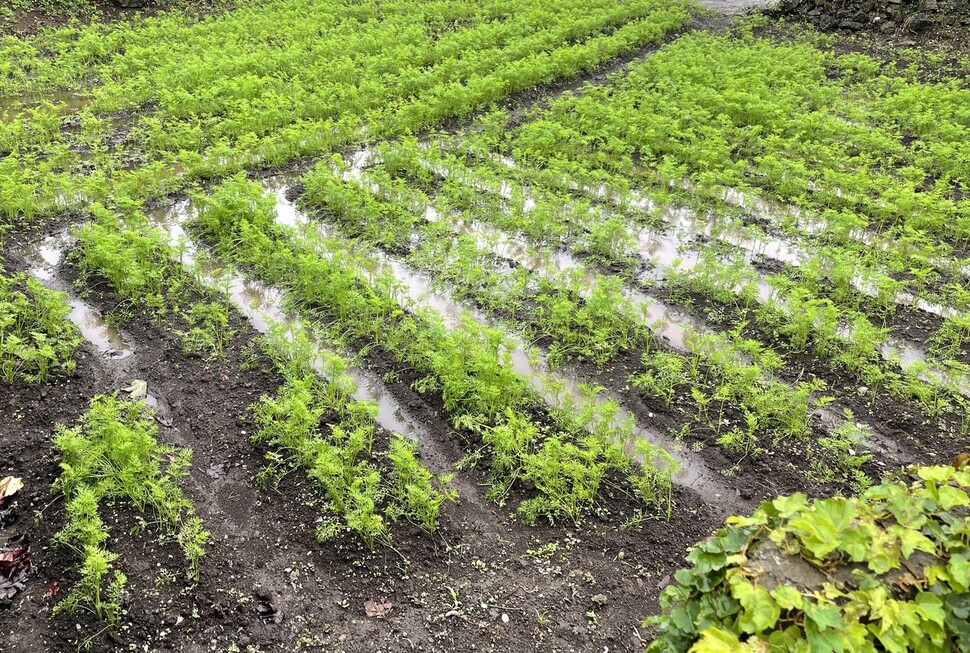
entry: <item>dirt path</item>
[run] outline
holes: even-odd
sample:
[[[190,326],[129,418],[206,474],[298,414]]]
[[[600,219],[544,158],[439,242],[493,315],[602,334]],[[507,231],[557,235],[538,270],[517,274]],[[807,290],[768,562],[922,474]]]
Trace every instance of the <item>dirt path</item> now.
[[[714,11],[730,16],[742,14],[750,10],[758,9],[770,6],[776,4],[777,0],[702,0],[702,4],[706,7]]]

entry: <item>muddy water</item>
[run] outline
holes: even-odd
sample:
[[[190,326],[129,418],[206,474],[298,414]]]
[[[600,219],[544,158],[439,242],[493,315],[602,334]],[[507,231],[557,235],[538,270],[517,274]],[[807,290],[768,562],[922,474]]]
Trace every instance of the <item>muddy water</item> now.
[[[64,116],[81,110],[91,103],[92,99],[83,95],[66,91],[49,93],[24,95],[11,97],[0,97],[0,115],[5,122],[12,122],[24,116],[32,110],[47,104],[59,107],[59,115]]]
[[[305,329],[299,319],[284,309],[282,292],[229,272],[216,270],[194,251],[180,225],[192,214],[188,201],[168,210],[151,215],[152,223],[166,230],[173,244],[183,242],[183,257],[186,263],[195,262],[206,282],[227,289],[233,302],[250,320],[255,328],[265,333],[271,323],[283,324],[292,329]],[[401,261],[379,255],[379,265],[372,270],[374,275],[390,273],[403,284],[408,298],[416,305],[428,308],[440,315],[448,328],[456,328],[466,315],[481,323],[490,324],[489,318],[477,310],[459,305],[448,297],[433,290],[431,279],[413,271]],[[554,374],[540,355],[531,355],[524,343],[513,338],[509,351],[515,371],[532,381],[535,388],[552,406],[560,406],[589,399],[579,379]],[[347,370],[358,384],[358,398],[373,401],[379,405],[378,423],[390,430],[418,437],[421,431],[415,420],[407,420],[403,410],[373,375],[358,368]],[[338,233],[325,223],[313,223],[286,198],[286,189],[292,184],[293,178],[279,177],[266,180],[265,188],[276,199],[278,222],[291,227],[314,228],[319,236],[328,240],[340,239]],[[680,456],[673,454],[678,463],[677,482],[690,487],[711,499],[728,498],[733,491],[722,482],[717,471]],[[632,415],[620,408],[613,416],[613,427],[629,423],[632,436],[669,448],[670,439],[658,433],[634,424]],[[629,449],[633,454],[633,442],[628,442]]]
[[[160,228],[167,234],[171,244],[179,246],[184,264],[195,268],[201,282],[206,286],[226,292],[235,307],[259,333],[266,334],[275,328],[282,329],[284,337],[302,334],[310,340],[319,356],[330,350],[313,331],[307,328],[299,315],[287,309],[282,291],[249,278],[219,264],[204,252],[199,252],[181,225],[194,214],[190,201],[185,200],[168,207],[151,211],[148,216],[152,225]],[[374,402],[378,408],[377,423],[387,430],[420,440],[427,431],[392,395],[383,383],[372,373],[354,366],[350,366],[344,371],[354,380],[356,387],[354,399]],[[294,220],[295,213],[286,214],[287,208],[296,210],[284,197],[287,179],[278,179],[268,184],[268,191],[276,196],[282,220]],[[323,371],[318,358],[317,365],[318,371]]]
[[[427,308],[440,315],[447,329],[456,329],[464,318],[469,317],[479,323],[499,328],[490,318],[475,308],[457,303],[448,296],[435,290],[432,279],[414,270],[397,258],[380,253],[374,253],[376,264],[370,269],[373,276],[390,274],[401,283],[407,299],[416,306]],[[510,336],[508,350],[514,370],[532,383],[534,389],[550,406],[557,407],[588,401],[604,405],[613,398],[603,395],[591,398],[581,379],[551,369],[543,356],[514,336]],[[644,439],[671,452],[678,465],[675,482],[693,489],[712,501],[725,500],[735,495],[735,491],[724,484],[718,472],[695,460],[678,455],[670,437],[636,424],[632,414],[618,406],[609,423],[601,425],[610,430],[628,429],[634,440],[624,443],[632,455],[635,439]],[[294,181],[293,177],[282,176],[263,181],[268,194],[276,198],[277,222],[283,225],[312,231],[311,237],[331,242],[344,242],[339,233],[332,225],[311,220],[286,198],[286,190]],[[368,156],[354,157],[350,171],[344,173],[347,179],[360,179],[360,173],[369,160]],[[181,228],[173,229],[169,226],[168,231],[182,237]],[[181,222],[187,216],[184,209],[174,222]],[[327,256],[329,252],[321,250],[321,255]]]
[[[624,197],[603,186],[593,188],[570,181],[570,188],[607,200],[618,206],[626,206],[655,215],[676,230],[671,233],[661,233],[637,226],[631,228],[638,245],[637,253],[644,260],[655,265],[654,277],[662,280],[666,268],[676,268],[687,273],[699,262],[697,254],[686,249],[688,244],[699,236],[720,241],[741,249],[745,254],[744,260],[750,264],[755,256],[798,268],[817,258],[817,254],[797,241],[753,232],[734,220],[714,220],[682,207],[661,206],[633,190]],[[719,195],[726,202],[743,208],[751,214],[779,227],[783,216],[796,216],[801,228],[811,235],[827,230],[827,223],[803,218],[797,208],[746,194],[734,188],[726,188]],[[860,293],[879,300],[885,294],[879,290],[878,279],[890,276],[885,270],[857,266],[848,283]],[[928,301],[901,289],[890,298],[892,302],[946,318],[961,314],[958,310]],[[893,242],[867,232],[859,232],[850,237],[873,246],[891,247]],[[502,182],[499,191],[507,200],[514,197],[510,183]],[[519,167],[506,155],[493,159],[512,170]],[[537,205],[525,192],[526,199],[521,209],[526,213]],[[822,271],[832,273],[835,262],[823,259]],[[765,286],[764,276],[752,269],[752,273],[760,276],[759,284]],[[487,185],[480,182],[471,182],[484,190],[490,190]],[[690,191],[694,186],[684,181],[680,186]],[[434,168],[438,173],[448,177],[450,171]],[[970,268],[958,268],[958,273],[970,272]]]
[[[637,244],[637,253],[643,260],[654,264],[653,279],[659,281],[673,268],[688,273],[700,261],[697,252],[688,249],[688,245],[699,236],[720,241],[743,250],[747,264],[757,257],[798,267],[817,259],[817,254],[794,240],[753,232],[734,220],[717,220],[710,216],[700,216],[692,210],[682,207],[663,206],[635,191],[622,196],[601,185],[594,188],[569,181],[568,187],[613,203],[657,216],[675,230],[664,233],[633,225],[630,230]],[[796,216],[800,226],[811,235],[827,230],[827,222],[808,220],[794,207],[753,196],[728,187],[719,196],[726,202],[740,207],[776,226],[780,226],[782,216]],[[876,280],[889,277],[885,270],[857,266],[848,283],[860,293],[878,299],[884,296]],[[962,312],[921,298],[901,289],[890,298],[893,303],[947,318],[958,315]],[[488,192],[497,192],[508,201],[516,197],[513,185],[504,180],[496,190],[480,180],[466,179],[462,176],[464,182]],[[866,232],[852,234],[855,239],[873,246],[890,247],[894,242]],[[537,205],[527,189],[518,191],[518,196],[527,198],[518,210],[527,213]],[[511,157],[497,155],[491,160],[510,169],[519,169]],[[429,164],[442,177],[454,176],[453,171]],[[752,268],[752,274],[757,274],[761,293],[768,289],[763,276]],[[822,271],[831,273],[834,268],[834,261],[823,259]],[[685,181],[677,186],[692,191],[693,185]],[[954,271],[970,274],[970,268],[958,267]],[[940,268],[939,261],[932,264]]]
[[[567,273],[580,282],[582,297],[590,297],[599,283],[600,275],[583,264],[570,254],[563,251],[536,250],[523,241],[485,224],[465,221],[459,227],[461,233],[474,236],[478,245],[491,251],[498,256],[514,261],[534,273],[547,278],[557,278]],[[624,287],[622,291],[624,297],[639,313],[647,323],[653,333],[663,338],[674,348],[681,351],[689,351],[689,334],[705,332],[704,325],[689,315],[665,304],[656,298],[635,289]],[[425,212],[434,219],[443,219],[442,214]]]
[[[472,235],[479,246],[501,256],[511,259],[540,276],[554,277],[566,272],[579,272],[588,297],[597,281],[597,274],[566,253],[559,251],[536,252],[524,242],[488,225],[466,220],[429,206],[424,208],[423,215],[429,221],[449,220],[457,233]],[[655,333],[662,336],[676,349],[686,351],[697,350],[699,343],[688,340],[693,335],[701,336],[716,333],[710,327],[638,291],[625,288],[626,300],[639,307]],[[868,434],[858,445],[898,460],[898,449],[891,440],[869,425],[859,422],[857,426]],[[671,262],[682,260],[676,252],[676,241],[661,234],[649,241],[642,231],[639,243],[666,250],[664,254]],[[815,414],[825,429],[834,430],[845,424],[846,418],[834,407],[818,409]],[[905,361],[912,363],[917,352],[912,346],[893,342],[884,349],[884,355],[891,359],[900,351]],[[761,276],[756,276],[759,301],[764,302],[774,297],[774,290]],[[502,189],[502,197],[513,197],[513,190],[506,184]],[[750,358],[740,355],[738,362],[750,365]],[[367,184],[359,173],[352,176],[358,183]],[[522,373],[531,374],[537,373],[523,366]],[[941,379],[939,374],[926,377]],[[475,185],[475,180],[463,180]],[[782,379],[768,378],[784,383]],[[374,192],[381,190],[375,187]]]
[[[107,323],[99,311],[76,295],[68,282],[61,277],[59,269],[65,253],[73,242],[73,237],[65,230],[23,248],[23,255],[28,267],[28,274],[37,279],[48,288],[66,293],[68,303],[71,308],[68,318],[77,325],[83,337],[93,344],[98,353],[107,358],[117,360],[126,358],[132,354],[132,349],[120,331]]]

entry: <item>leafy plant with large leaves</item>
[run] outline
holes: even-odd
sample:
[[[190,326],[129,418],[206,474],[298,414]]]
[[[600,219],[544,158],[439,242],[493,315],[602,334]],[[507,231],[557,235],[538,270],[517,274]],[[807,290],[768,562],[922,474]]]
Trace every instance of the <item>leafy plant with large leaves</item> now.
[[[679,570],[661,597],[662,615],[649,618],[646,623],[659,627],[660,635],[649,648],[649,652],[786,651],[798,652],[865,651],[970,651],[970,466],[938,466],[913,468],[907,477],[885,481],[856,498],[810,500],[800,493],[765,502],[749,517],[730,517],[723,529],[691,550],[687,558],[692,567]]]

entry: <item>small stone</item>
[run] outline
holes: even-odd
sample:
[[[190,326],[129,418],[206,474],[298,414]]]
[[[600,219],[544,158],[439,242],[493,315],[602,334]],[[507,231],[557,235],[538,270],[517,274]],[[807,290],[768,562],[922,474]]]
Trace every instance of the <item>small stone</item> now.
[[[621,561],[625,559],[625,552],[621,550],[618,554],[617,557],[617,559]]]
[[[865,396],[868,392],[869,390],[867,386],[860,386],[857,388],[857,392],[859,396]]]
[[[607,596],[604,594],[598,594],[591,597],[591,601],[598,606],[601,607],[606,605],[608,600]]]
[[[501,618],[502,623],[504,624],[508,624],[510,619],[509,620],[509,616],[505,613],[502,613]]]

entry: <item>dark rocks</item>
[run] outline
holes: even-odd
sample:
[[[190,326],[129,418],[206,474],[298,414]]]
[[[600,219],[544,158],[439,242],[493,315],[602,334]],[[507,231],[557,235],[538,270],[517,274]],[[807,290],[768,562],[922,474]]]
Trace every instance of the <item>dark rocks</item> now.
[[[920,13],[911,17],[907,22],[907,27],[916,32],[926,31],[936,26],[941,21],[938,17],[929,13]]]
[[[803,20],[813,23],[823,30],[858,31],[869,28],[875,28],[883,32],[902,31],[918,34],[970,23],[970,0],[782,0],[777,7],[766,11],[770,15]]]
[[[839,23],[839,28],[851,31],[859,31],[865,28],[864,24],[860,22],[848,20],[844,20]]]

